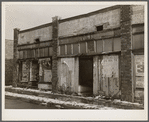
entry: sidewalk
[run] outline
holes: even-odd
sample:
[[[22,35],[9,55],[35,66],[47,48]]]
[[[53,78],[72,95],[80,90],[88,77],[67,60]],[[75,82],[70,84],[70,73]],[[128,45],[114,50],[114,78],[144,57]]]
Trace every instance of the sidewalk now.
[[[102,99],[99,97],[87,97],[77,96],[67,95],[63,94],[53,93],[50,91],[42,91],[33,89],[19,88],[15,88],[11,86],[6,86],[5,89],[5,96],[10,97],[12,97],[24,99],[28,100],[27,99],[31,102],[45,105],[49,106],[53,104],[56,105],[57,105],[63,108],[63,107],[75,109],[100,109],[104,110],[123,109],[142,109],[144,108],[142,104],[137,103],[133,103],[125,101],[116,100],[108,100]]]

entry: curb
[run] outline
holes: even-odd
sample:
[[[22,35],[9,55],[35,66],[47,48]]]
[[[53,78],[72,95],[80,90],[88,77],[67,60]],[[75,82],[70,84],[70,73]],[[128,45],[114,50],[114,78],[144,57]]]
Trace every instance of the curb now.
[[[128,109],[144,109],[143,105],[142,104],[127,102],[122,101],[118,100],[113,100],[115,101],[102,99],[97,99],[86,97],[74,96],[70,95],[60,94],[48,92],[38,90],[34,90],[30,91],[30,89],[16,88],[10,87],[6,87],[5,90],[6,91],[14,93],[29,95],[38,96],[42,97],[55,99],[66,100],[77,101],[85,103],[89,103],[99,105],[99,104],[102,105],[109,107],[119,108]]]
[[[72,102],[68,102],[62,101],[51,99],[49,97],[49,99],[41,97],[37,97],[29,95],[15,94],[17,93],[6,92],[5,96],[8,97],[12,97],[23,101],[25,100],[26,102],[30,102],[38,104],[46,105],[50,107],[51,106],[55,106],[57,108],[62,108],[66,109],[64,108],[68,109],[66,108],[73,109],[91,109],[106,110],[115,110],[115,108],[102,106],[100,105],[87,104]]]

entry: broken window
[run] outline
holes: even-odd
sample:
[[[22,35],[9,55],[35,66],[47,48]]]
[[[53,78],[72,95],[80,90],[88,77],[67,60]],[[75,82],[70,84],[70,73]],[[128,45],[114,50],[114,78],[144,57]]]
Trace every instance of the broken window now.
[[[38,37],[36,40],[35,38],[35,43],[39,43],[40,41],[40,39]]]
[[[71,51],[71,44],[67,45],[67,52],[68,56],[70,54],[72,54]]]
[[[63,46],[60,46],[60,55],[65,55],[65,45],[61,45]]]
[[[103,25],[99,25],[101,26],[96,26],[97,31],[102,31],[103,29]]]
[[[102,40],[98,40],[97,42],[97,46],[96,46],[98,54],[99,53],[103,52],[103,41]]]
[[[120,51],[121,49],[121,39],[119,38],[114,38],[114,51]]]
[[[52,47],[49,47],[49,56],[52,56],[52,51],[53,53]]]
[[[44,56],[47,57],[48,55],[48,47],[46,48],[44,48]]]
[[[78,54],[78,44],[73,44],[73,54]]]
[[[104,42],[104,50],[102,51],[107,52],[113,51],[112,50],[112,41],[113,43],[112,39],[105,39]]]
[[[94,52],[94,41],[89,41],[88,43],[87,41],[88,52]]]
[[[84,42],[82,43],[80,43],[80,53],[86,53],[86,43]]]

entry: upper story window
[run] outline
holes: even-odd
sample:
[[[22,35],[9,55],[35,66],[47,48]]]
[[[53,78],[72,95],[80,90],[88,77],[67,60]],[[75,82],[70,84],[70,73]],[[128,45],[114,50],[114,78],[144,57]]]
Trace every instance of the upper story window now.
[[[38,39],[37,37],[35,40],[35,43],[39,43],[40,41],[39,37]]]
[[[98,31],[102,31],[103,29],[103,25],[99,25],[101,26],[96,26],[96,30]]]

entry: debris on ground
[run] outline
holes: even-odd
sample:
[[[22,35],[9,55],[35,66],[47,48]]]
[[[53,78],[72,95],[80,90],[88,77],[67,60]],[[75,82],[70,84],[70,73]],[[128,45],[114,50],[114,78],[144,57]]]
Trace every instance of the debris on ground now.
[[[56,99],[47,98],[36,96],[28,95],[13,93],[9,92],[5,92],[5,95],[8,96],[16,97],[21,98],[25,98],[31,100],[39,101],[43,102],[42,105],[44,105],[50,103],[61,105],[68,105],[70,106],[83,108],[88,109],[93,109],[108,110],[118,110],[115,108],[111,107],[107,107],[103,106],[105,107],[102,106],[102,107],[99,105],[87,104],[83,103],[79,103],[72,101],[63,101]]]

